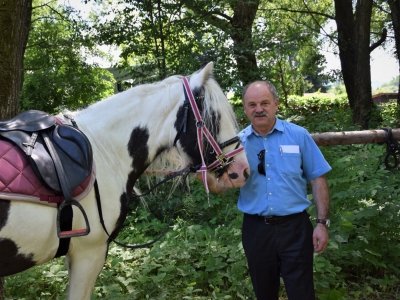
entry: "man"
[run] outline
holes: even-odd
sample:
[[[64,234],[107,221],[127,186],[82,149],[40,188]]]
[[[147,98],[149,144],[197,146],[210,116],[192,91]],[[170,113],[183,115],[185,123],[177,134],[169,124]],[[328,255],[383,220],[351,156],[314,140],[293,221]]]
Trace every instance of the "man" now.
[[[315,299],[313,279],[313,252],[321,252],[326,248],[328,241],[329,192],[325,175],[331,168],[310,135],[304,128],[276,118],[279,102],[275,88],[271,83],[263,81],[255,81],[244,88],[242,96],[244,112],[252,124],[238,134],[244,146],[249,163],[251,172],[246,184],[240,189],[238,207],[244,214],[242,233],[242,241],[248,263],[250,275],[257,300],[277,300],[280,286],[280,274],[283,279],[289,300],[299,299],[304,300]],[[314,230],[306,209],[312,204],[307,198],[307,180],[311,183],[313,197],[317,210],[317,223]]]

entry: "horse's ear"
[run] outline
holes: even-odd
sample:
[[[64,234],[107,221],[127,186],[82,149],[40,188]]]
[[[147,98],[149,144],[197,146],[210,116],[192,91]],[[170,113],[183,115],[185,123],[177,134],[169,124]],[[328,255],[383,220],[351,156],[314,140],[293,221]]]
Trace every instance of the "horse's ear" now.
[[[202,69],[206,66],[207,66],[209,62],[207,61],[208,62],[203,62],[200,68],[200,71]]]
[[[202,72],[204,72],[203,78],[204,76],[208,77],[212,74],[213,66],[213,62],[211,62],[207,63],[204,67],[203,65]],[[204,78],[202,79],[207,79],[205,78]]]
[[[192,78],[191,83],[192,88],[201,86],[207,81],[210,76],[212,76],[213,66],[213,62],[209,62],[197,72],[193,74],[191,78]]]

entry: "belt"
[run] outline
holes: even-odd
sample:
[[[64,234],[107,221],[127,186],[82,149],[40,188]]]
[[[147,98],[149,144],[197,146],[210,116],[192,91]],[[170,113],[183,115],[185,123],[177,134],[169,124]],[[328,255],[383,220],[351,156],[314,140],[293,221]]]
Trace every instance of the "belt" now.
[[[302,212],[284,216],[261,216],[256,214],[254,215],[245,213],[245,216],[250,218],[255,219],[259,221],[265,222],[265,224],[279,224],[287,221],[295,217],[304,213],[306,212],[304,211]]]

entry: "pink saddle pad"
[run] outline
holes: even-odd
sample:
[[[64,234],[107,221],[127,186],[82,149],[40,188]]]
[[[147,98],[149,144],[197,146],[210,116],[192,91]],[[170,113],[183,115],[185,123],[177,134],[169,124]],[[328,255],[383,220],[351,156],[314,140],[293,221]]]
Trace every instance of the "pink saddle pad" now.
[[[9,141],[0,139],[0,199],[9,200],[20,200],[48,204],[54,206],[65,198],[62,196],[58,195],[52,190],[43,185],[34,172],[25,154],[20,148]],[[94,165],[92,174],[80,185],[73,190],[72,193],[73,197],[78,201],[84,198],[90,191],[93,186],[95,178]]]

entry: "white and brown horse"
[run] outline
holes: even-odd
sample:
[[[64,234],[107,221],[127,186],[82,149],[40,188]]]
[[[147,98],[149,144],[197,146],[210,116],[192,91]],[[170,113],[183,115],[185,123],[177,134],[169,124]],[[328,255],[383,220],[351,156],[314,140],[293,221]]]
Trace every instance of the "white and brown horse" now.
[[[213,78],[212,73],[213,63],[209,64],[187,78],[180,76],[173,76],[157,83],[138,86],[94,104],[85,109],[69,113],[90,142],[96,167],[96,174],[102,205],[105,225],[109,233],[115,237],[121,229],[128,212],[128,202],[136,181],[149,168],[159,161],[164,166],[176,167],[177,157],[182,168],[192,165],[202,167],[197,174],[199,178],[207,178],[206,183],[211,192],[219,193],[227,189],[244,185],[249,173],[249,168],[244,152],[234,154],[229,165],[224,162],[225,169],[217,174],[205,166],[213,163],[217,154],[207,136],[213,138],[224,154],[234,152],[235,144],[229,145],[223,143],[237,135],[235,116],[233,110],[218,84]],[[57,209],[51,206],[22,201],[1,199],[0,204],[0,277],[21,272],[31,267],[45,263],[55,257],[60,243],[56,230]],[[95,198],[95,193],[93,189],[79,202],[86,212],[91,228],[89,235],[70,238],[66,255],[69,277],[68,300],[90,299],[96,279],[104,264],[110,240],[101,225]],[[186,114],[184,85],[186,81],[199,110],[199,115],[189,107]],[[86,227],[81,213],[73,206],[74,214],[72,228],[76,229]],[[204,134],[198,130],[202,125],[209,130]],[[187,122],[182,122],[187,114]]]

